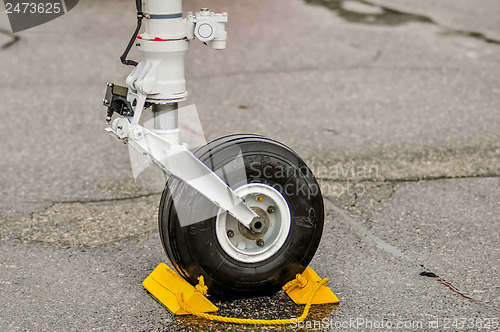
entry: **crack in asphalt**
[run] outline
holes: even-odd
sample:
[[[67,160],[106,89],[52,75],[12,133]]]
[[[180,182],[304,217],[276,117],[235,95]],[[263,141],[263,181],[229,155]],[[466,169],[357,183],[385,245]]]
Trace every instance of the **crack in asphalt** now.
[[[475,31],[458,29],[447,26],[427,15],[421,15],[402,10],[392,7],[387,6],[373,1],[367,0],[356,0],[358,1],[370,5],[379,7],[383,9],[397,14],[406,15],[410,15],[424,19],[428,22],[440,27],[448,30],[457,34],[463,35],[472,38],[481,40],[488,43],[496,44],[500,45],[500,40],[495,39],[488,37],[483,33]]]
[[[346,211],[336,205],[328,199],[324,198],[325,205],[332,210],[337,213],[355,229],[365,242],[374,242],[377,248],[381,249],[393,256],[401,259],[416,266],[423,271],[418,274],[421,276],[437,278],[438,283],[439,282],[455,293],[459,295],[473,303],[477,304],[489,311],[500,313],[498,309],[485,302],[481,299],[466,292],[461,290],[450,282],[439,276],[439,275],[432,272],[421,262],[408,256],[396,247],[386,242],[374,234],[365,226],[348,215]]]
[[[324,6],[336,12],[342,18],[347,21],[369,25],[378,25],[393,26],[400,25],[411,22],[419,22],[432,23],[432,20],[426,16],[398,11],[376,4],[361,0],[355,1],[350,0],[349,3],[355,2],[367,5],[371,10],[358,11],[351,9],[346,5],[348,2],[344,0],[304,0],[309,4]]]
[[[396,192],[396,187],[395,189],[396,184],[397,183],[393,182],[389,184],[391,185],[391,192],[388,197],[384,197],[378,200],[378,203],[382,203],[382,201],[389,200],[391,199]]]
[[[115,198],[90,199],[82,200],[40,200],[30,201],[26,203],[46,203],[47,205],[39,209],[33,211],[27,212],[23,215],[29,215],[30,218],[33,219],[35,214],[38,213],[44,212],[52,208],[58,204],[91,204],[96,203],[115,202],[119,202],[144,198],[150,197],[163,194],[161,192],[153,192],[155,193],[150,193],[131,196]],[[2,218],[0,218],[0,221],[5,220]]]
[[[448,175],[439,176],[431,177],[433,176],[427,177],[417,177],[413,178],[411,177],[407,178],[393,179],[386,179],[380,182],[395,183],[415,182],[428,181],[444,180],[461,179],[466,179],[489,178],[495,178],[500,177],[500,174],[494,173],[489,174],[470,175],[464,176],[446,176]],[[372,181],[375,182],[377,181]]]
[[[462,176],[457,175],[451,176],[445,176],[447,175],[440,176],[418,177],[396,178],[392,179],[390,178],[386,178],[382,180],[374,178],[366,178],[355,180],[342,180],[334,178],[326,177],[316,177],[317,180],[340,182],[361,183],[363,182],[378,183],[382,184],[387,183],[397,183],[414,182],[431,181],[442,180],[465,179],[492,178],[496,178],[500,177],[500,174],[495,173],[487,174],[470,175]]]
[[[123,201],[132,200],[160,195],[163,193],[161,192],[155,192],[151,193],[123,197],[113,198],[89,199],[85,199],[81,200],[77,199],[73,200],[41,200],[27,201],[27,203],[46,203],[50,205],[42,210],[45,210],[57,204],[87,204],[107,202],[118,202]],[[40,211],[35,211],[31,213],[39,212]]]
[[[444,176],[424,178],[410,178],[388,179],[381,180],[373,179],[364,179],[356,181],[334,179],[317,177],[318,180],[337,182],[342,183],[346,182],[353,183],[361,183],[365,182],[379,184],[381,185],[388,184],[392,185],[391,193],[386,199],[390,199],[395,192],[395,184],[401,183],[443,180],[464,179],[489,178],[499,178],[500,174],[486,174],[488,175],[456,176]],[[153,192],[155,193],[150,193],[124,197],[115,198],[111,198],[75,200],[54,200],[31,201],[28,203],[47,203],[48,205],[38,210],[29,212],[28,215],[33,216],[33,214],[45,211],[57,204],[88,204],[108,202],[118,202],[150,197],[159,195],[163,192]],[[351,205],[351,207],[355,207],[357,202],[357,194],[354,192],[354,201]]]
[[[2,34],[7,35],[7,36],[12,38],[12,40],[6,43],[1,46],[1,50],[4,50],[10,47],[16,43],[20,40],[20,37],[14,34],[8,30],[1,28],[0,29],[0,34]]]
[[[338,15],[347,21],[357,23],[372,25],[379,25],[392,26],[399,25],[411,22],[418,22],[429,23],[455,33],[486,42],[500,45],[500,40],[494,39],[487,36],[483,33],[477,31],[457,29],[442,23],[428,15],[414,13],[410,11],[406,11],[389,5],[382,4],[377,1],[363,0],[356,0],[356,2],[370,6],[376,9],[380,9],[383,11],[379,13],[369,12],[361,12],[350,10],[345,6],[346,0],[304,0],[309,4],[324,6],[338,13]]]
[[[84,200],[72,200],[52,201],[49,202],[53,205],[58,204],[88,204],[95,203],[120,201],[133,200],[143,198],[150,197],[162,194],[162,192],[153,192],[155,193],[150,193],[132,196],[115,198],[92,199]]]

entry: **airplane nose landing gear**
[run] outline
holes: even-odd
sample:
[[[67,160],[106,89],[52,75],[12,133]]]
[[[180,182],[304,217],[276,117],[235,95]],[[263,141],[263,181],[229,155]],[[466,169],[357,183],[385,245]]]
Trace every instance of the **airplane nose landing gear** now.
[[[192,312],[193,305],[201,311],[212,311],[217,309],[199,293],[208,290],[210,294],[226,298],[249,297],[271,294],[283,287],[296,303],[309,299],[307,303],[331,303],[339,301],[311,269],[307,268],[320,242],[324,220],[323,200],[319,186],[313,174],[300,157],[283,144],[257,135],[233,135],[217,139],[192,152],[180,139],[178,122],[179,110],[178,104],[187,98],[186,84],[184,76],[184,58],[189,48],[190,39],[197,39],[214,49],[225,49],[227,13],[217,14],[204,9],[194,14],[190,12],[183,18],[181,0],[144,0],[144,13],[141,0],[136,0],[138,15],[138,25],[133,37],[121,59],[124,64],[135,66],[124,88],[109,82],[103,104],[107,107],[108,132],[134,149],[169,176],[160,202],[159,229],[163,246],[173,267],[190,285],[162,263],[144,282],[144,286],[173,312],[179,314]],[[151,107],[154,118],[153,128],[146,128],[139,123],[143,111]],[[143,58],[140,63],[126,59],[128,51],[136,41]],[[143,20],[146,31],[138,35]],[[312,302],[316,293],[322,299]]]

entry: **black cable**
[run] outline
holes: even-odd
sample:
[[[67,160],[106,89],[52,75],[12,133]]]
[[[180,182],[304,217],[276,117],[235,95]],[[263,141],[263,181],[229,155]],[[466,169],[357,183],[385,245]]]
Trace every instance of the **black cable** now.
[[[131,39],[124,52],[120,58],[122,64],[127,65],[137,66],[138,62],[131,60],[127,60],[127,56],[135,41],[136,40],[142,25],[142,20],[144,16],[143,12],[142,11],[142,0],[136,0],[137,16],[137,26],[135,31]]]

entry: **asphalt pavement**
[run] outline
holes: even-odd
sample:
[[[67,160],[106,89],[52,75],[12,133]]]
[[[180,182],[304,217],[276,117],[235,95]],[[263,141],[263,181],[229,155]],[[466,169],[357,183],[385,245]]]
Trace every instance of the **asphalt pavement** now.
[[[480,329],[494,330],[500,314],[500,226],[500,79],[500,43],[497,2],[451,1],[352,1],[192,1],[184,1],[184,11],[205,7],[230,13],[228,49],[216,52],[194,41],[187,59],[186,74],[190,97],[184,105],[196,104],[207,140],[231,133],[254,132],[282,141],[303,156],[320,181],[325,198],[326,216],[323,239],[311,266],[323,277],[331,278],[329,285],[341,301],[339,305],[314,306],[303,328],[316,327],[320,330],[407,330]],[[134,183],[127,149],[103,131],[105,111],[101,103],[107,81],[123,82],[130,70],[118,60],[135,26],[134,1],[93,1],[80,2],[71,12],[47,24],[11,36],[6,15],[0,14],[1,102],[0,145],[0,327],[1,331],[160,330],[191,331],[294,330],[300,326],[264,327],[214,323],[190,316],[174,317],[142,288],[141,283],[159,262],[166,261],[157,232],[158,189],[146,189]],[[303,307],[295,305],[282,292],[271,297],[233,301],[216,301],[222,315],[252,318],[284,318],[300,316]]]

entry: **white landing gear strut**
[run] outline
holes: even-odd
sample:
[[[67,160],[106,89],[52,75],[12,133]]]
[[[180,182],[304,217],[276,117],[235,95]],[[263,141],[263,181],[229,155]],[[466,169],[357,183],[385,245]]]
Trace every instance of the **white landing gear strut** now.
[[[252,230],[255,223],[261,222],[260,217],[237,196],[232,189],[190,151],[185,144],[179,141],[178,114],[178,103],[186,100],[187,96],[184,68],[185,56],[189,48],[190,40],[195,38],[214,49],[225,49],[227,34],[225,27],[227,20],[227,13],[217,14],[204,9],[194,14],[190,12],[183,18],[181,0],[144,0],[144,5],[138,0],[138,20],[145,20],[145,31],[137,37],[136,42],[143,58],[126,80],[127,87],[122,87],[109,83],[104,100],[104,105],[108,107],[108,124],[114,112],[119,115],[106,130],[116,138],[122,140],[151,160],[166,173],[184,181],[215,204],[230,214],[246,227]],[[154,116],[154,130],[147,129],[140,125],[139,121],[143,110],[151,105]],[[122,60],[125,64],[126,53]],[[136,64],[129,60],[130,64]]]

